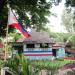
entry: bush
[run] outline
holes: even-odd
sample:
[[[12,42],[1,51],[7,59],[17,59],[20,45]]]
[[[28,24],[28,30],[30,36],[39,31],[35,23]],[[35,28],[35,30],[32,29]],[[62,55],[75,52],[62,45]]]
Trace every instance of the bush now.
[[[56,58],[56,60],[60,61],[64,61],[64,58]]]

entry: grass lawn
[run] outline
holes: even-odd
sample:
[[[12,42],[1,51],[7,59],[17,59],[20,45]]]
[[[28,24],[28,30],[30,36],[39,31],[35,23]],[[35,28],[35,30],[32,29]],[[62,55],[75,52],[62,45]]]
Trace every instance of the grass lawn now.
[[[41,69],[58,69],[62,67],[66,64],[75,62],[75,60],[69,60],[63,59],[65,60],[61,60],[49,61],[32,61],[31,64],[32,65],[37,67]]]

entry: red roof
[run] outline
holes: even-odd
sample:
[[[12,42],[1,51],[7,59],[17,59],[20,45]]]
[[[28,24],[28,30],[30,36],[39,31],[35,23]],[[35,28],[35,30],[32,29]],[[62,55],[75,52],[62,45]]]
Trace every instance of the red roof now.
[[[55,43],[52,47],[53,49],[57,49],[61,47],[64,47],[64,44],[62,43]]]
[[[55,43],[52,47],[53,49],[57,49],[61,47],[61,45],[57,43]]]

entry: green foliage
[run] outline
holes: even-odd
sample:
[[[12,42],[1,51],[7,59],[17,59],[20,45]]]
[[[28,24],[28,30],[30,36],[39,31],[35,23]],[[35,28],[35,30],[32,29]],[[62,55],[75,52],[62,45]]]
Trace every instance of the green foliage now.
[[[16,11],[17,14],[18,12],[19,18],[22,22],[22,23],[24,26],[25,27],[30,27],[32,24],[37,30],[44,29],[45,29],[45,26],[48,21],[49,20],[45,17],[51,15],[51,13],[49,9],[51,8],[51,2],[46,2],[46,0],[6,0],[3,2],[0,3],[3,4],[2,7],[1,11],[2,10],[0,13],[1,17],[0,15],[0,25],[1,27],[0,28],[1,32],[0,30],[1,35],[5,36],[4,35],[6,34],[4,34],[6,31],[7,22],[8,12],[7,4],[10,4],[10,7]],[[28,16],[29,15],[31,16]]]
[[[56,58],[56,60],[60,61],[64,61],[64,59],[62,58]]]
[[[2,60],[0,60],[0,70],[4,65],[4,61]]]
[[[62,60],[48,61],[42,61],[44,60],[40,61],[28,61],[24,59],[26,58],[21,55],[15,55],[17,56],[13,59],[10,59],[6,61],[4,66],[7,67],[9,67],[10,70],[17,75],[20,75],[18,74],[23,75],[39,75],[39,72],[42,70],[47,70],[48,74],[49,74],[50,71],[52,75],[57,73],[58,72],[58,68],[59,69],[66,64],[70,63],[75,62],[75,61],[71,60],[64,60],[60,61]]]
[[[5,7],[7,6],[5,5],[0,13],[0,36],[3,35],[7,35],[5,34],[6,32],[7,20],[7,10],[9,10]]]
[[[10,41],[14,42],[18,40],[18,39],[22,37],[21,34],[14,32],[13,33],[9,33],[9,37],[10,37],[13,39]]]
[[[10,59],[5,62],[5,66],[8,67],[10,68],[8,69],[11,69],[14,73],[15,71],[16,75],[20,75],[18,74],[25,75],[29,75],[28,72],[29,74],[28,69],[29,71],[27,61],[22,57],[18,55],[13,59]]]
[[[4,67],[9,67],[9,69],[11,69],[15,74],[16,72],[16,75],[19,75],[17,73],[18,71],[17,67],[18,69],[18,65],[16,64],[19,64],[15,62],[18,60],[14,61],[13,59],[6,61]]]
[[[68,38],[68,37],[72,36],[72,34],[66,33],[57,33],[48,31],[49,36],[52,38],[53,38],[54,41],[59,42],[66,42]]]
[[[55,75],[55,74],[59,75],[57,74],[59,69],[61,68],[66,64],[70,63],[75,62],[75,61],[69,60],[61,60],[63,61],[59,60],[54,60],[56,61],[34,61],[30,63],[36,68],[40,69],[40,71],[43,70],[47,70],[48,74],[49,75],[50,74],[51,75]]]
[[[75,7],[75,0],[66,0],[66,6],[70,6]]]
[[[73,36],[69,39],[69,41],[67,45],[68,46],[73,49],[75,49],[75,35],[71,35]]]
[[[74,15],[73,10],[71,13],[70,9],[66,9],[68,10],[64,9],[62,16],[62,25],[64,25],[67,31],[70,32],[74,32],[74,25],[73,27],[74,21],[74,17],[73,19]]]
[[[47,31],[51,39],[52,38],[55,42],[59,42],[64,43],[68,46],[66,47],[70,46],[70,47],[75,49],[75,35],[71,33],[56,33],[48,31]]]
[[[26,60],[24,59],[26,58],[21,55],[16,55],[16,57],[8,60],[6,61],[4,67],[9,67],[9,71],[10,70],[17,75],[37,75],[38,71],[35,67],[33,70],[33,67],[29,64],[31,63]]]
[[[65,4],[67,7],[72,6],[70,7],[75,7],[75,0],[64,0],[67,2]],[[62,0],[56,0],[56,2],[60,3]]]
[[[54,60],[56,61],[35,61],[31,62],[32,65],[39,68],[40,69],[51,69],[49,70],[53,69],[52,70],[61,68],[63,66],[66,64],[73,62],[75,61],[69,60],[61,60],[63,61],[59,60]]]
[[[71,71],[69,71],[68,70],[67,75],[75,75],[75,70],[71,69]]]

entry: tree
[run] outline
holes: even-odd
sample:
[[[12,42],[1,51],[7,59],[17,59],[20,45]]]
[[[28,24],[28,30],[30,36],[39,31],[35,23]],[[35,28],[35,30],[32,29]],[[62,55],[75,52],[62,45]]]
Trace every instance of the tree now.
[[[75,0],[66,0],[66,6],[70,6],[75,7]]]
[[[25,26],[29,26],[33,25],[37,30],[44,29],[46,24],[48,21],[46,17],[47,16],[51,14],[49,13],[51,13],[49,9],[51,8],[51,2],[46,2],[46,0],[0,0],[0,5],[1,3],[0,8],[1,8],[0,17],[0,27],[1,25],[0,29],[0,33],[1,35],[5,35],[7,23],[8,11],[7,5],[9,4],[11,8],[15,10],[16,12],[17,14],[18,12],[19,18],[20,19],[21,19],[23,25]],[[29,15],[31,16],[28,16]]]
[[[68,10],[70,9],[65,9],[63,10],[62,19],[62,25],[64,25],[67,31],[70,32],[74,32],[74,18],[73,20],[74,15],[73,11]]]
[[[67,7],[72,6],[70,7],[75,7],[75,0],[64,0],[67,2],[65,3]],[[52,0],[55,2],[59,4],[62,0]]]
[[[65,27],[67,31],[68,32],[72,35],[70,36],[66,39],[65,44],[69,43],[70,41],[74,41],[72,38],[74,37],[75,29],[75,17],[74,19],[75,14],[73,13],[75,13],[74,9],[73,11],[71,7],[70,9],[66,9],[63,11],[62,18],[62,23]]]

